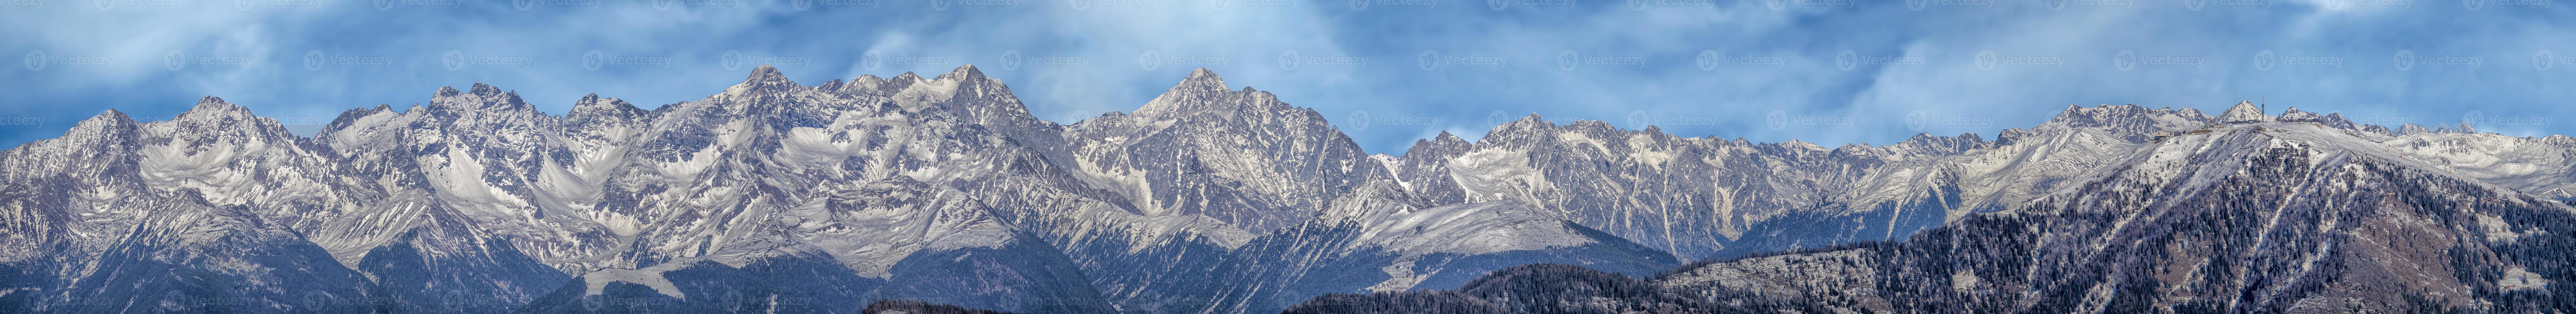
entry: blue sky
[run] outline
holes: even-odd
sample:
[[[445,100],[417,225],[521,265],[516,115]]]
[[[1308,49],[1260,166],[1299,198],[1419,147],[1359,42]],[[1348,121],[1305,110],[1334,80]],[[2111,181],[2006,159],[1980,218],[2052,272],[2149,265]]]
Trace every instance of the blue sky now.
[[[1399,153],[1414,140],[1447,131],[1474,139],[1498,122],[1535,112],[1558,122],[1599,119],[1627,129],[1654,123],[1673,134],[1826,144],[1891,143],[1919,132],[1985,134],[2038,124],[2068,105],[2122,104],[2218,110],[2239,100],[2266,100],[2272,107],[2341,112],[2367,123],[2451,123],[2472,115],[2485,119],[2480,130],[2522,136],[2568,134],[2576,74],[2576,10],[2545,0],[2159,0],[1899,1],[1497,0],[499,0],[0,0],[0,54],[28,57],[0,70],[0,146],[57,136],[79,120],[113,108],[146,120],[180,114],[202,95],[219,96],[290,124],[321,124],[348,108],[424,103],[437,88],[482,82],[517,91],[542,110],[560,114],[584,93],[622,98],[646,107],[697,99],[740,81],[755,64],[775,64],[791,78],[807,84],[867,74],[942,73],[969,62],[1009,84],[1039,117],[1064,123],[1105,112],[1133,110],[1199,66],[1213,69],[1235,87],[1252,86],[1322,113],[1371,152]]]

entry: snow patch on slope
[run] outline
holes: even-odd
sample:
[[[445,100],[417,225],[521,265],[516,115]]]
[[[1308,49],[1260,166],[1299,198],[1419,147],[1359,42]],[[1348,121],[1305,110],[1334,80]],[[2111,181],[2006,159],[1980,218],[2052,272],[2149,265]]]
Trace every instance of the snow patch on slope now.
[[[1469,255],[1525,250],[1579,246],[1596,242],[1574,229],[1565,221],[1539,212],[1530,205],[1517,201],[1498,201],[1417,209],[1397,207],[1381,207],[1362,214],[1359,218],[1369,223],[1359,242],[1413,254],[1450,253]]]
[[[1529,191],[1549,188],[1548,183],[1538,170],[1531,167],[1527,151],[1496,148],[1489,148],[1470,152],[1448,161],[1450,177],[1475,200],[1486,200],[1509,199],[1530,202],[1536,199]]]

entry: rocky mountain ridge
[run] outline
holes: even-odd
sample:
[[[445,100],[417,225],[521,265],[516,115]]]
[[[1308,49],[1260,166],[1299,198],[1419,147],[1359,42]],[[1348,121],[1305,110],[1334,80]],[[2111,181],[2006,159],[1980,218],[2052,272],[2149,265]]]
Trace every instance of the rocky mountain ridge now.
[[[874,300],[915,300],[1002,311],[1064,313],[1263,313],[1279,311],[1321,294],[1470,288],[1486,272],[1529,263],[1572,264],[1636,277],[1662,272],[1689,260],[1902,239],[2052,201],[2100,180],[2102,170],[2136,166],[2135,152],[2192,138],[2153,140],[2150,133],[2190,131],[2228,122],[2199,112],[2120,105],[2070,108],[2046,124],[1997,135],[1917,136],[1891,145],[1826,148],[1803,142],[1762,143],[1619,129],[1595,120],[1558,124],[1534,115],[1500,125],[1476,142],[1443,133],[1399,155],[1366,154],[1320,115],[1249,87],[1236,89],[1202,68],[1133,113],[1112,113],[1066,125],[1034,118],[1005,85],[970,66],[928,78],[911,73],[801,85],[765,65],[722,93],[647,110],[614,98],[584,96],[563,116],[538,112],[512,92],[486,85],[439,89],[427,104],[350,109],[311,138],[297,137],[245,108],[209,96],[174,120],[143,123],[112,111],[82,122],[64,135],[0,152],[0,224],[10,230],[0,268],[0,306],[31,311],[449,312],[735,312],[761,310],[858,313]],[[2563,137],[2511,138],[2461,127],[2390,129],[2292,110],[2262,125],[2341,134],[2335,145],[2372,148],[2378,158],[2518,193],[2565,199],[2576,184],[2576,142]]]

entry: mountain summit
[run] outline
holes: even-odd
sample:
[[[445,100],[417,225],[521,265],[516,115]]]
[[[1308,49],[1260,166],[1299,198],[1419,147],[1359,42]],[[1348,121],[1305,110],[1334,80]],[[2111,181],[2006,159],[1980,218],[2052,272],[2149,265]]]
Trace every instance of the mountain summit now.
[[[2241,123],[2268,122],[2273,118],[2265,112],[2257,105],[2250,101],[2243,101],[2238,104],[2232,106],[2219,116],[2220,121],[2231,123]]]

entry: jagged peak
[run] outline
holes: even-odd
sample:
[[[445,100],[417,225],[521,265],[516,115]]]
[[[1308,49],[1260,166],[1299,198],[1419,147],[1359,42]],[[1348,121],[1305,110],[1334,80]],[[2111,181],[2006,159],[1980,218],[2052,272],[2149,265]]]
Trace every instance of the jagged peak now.
[[[1553,124],[1551,123],[1547,123],[1539,113],[1533,112],[1516,120],[1512,123],[1517,123],[1528,122]]]
[[[743,82],[728,90],[728,92],[743,91],[781,91],[801,86],[785,77],[783,73],[770,64],[764,64],[753,69]]]
[[[75,129],[113,125],[137,124],[138,123],[125,113],[114,109],[110,109],[94,116],[75,123]]]
[[[1474,144],[1446,131],[1441,131],[1440,133],[1430,138],[1424,139],[1418,139],[1411,146],[1406,149],[1406,156],[1418,156],[1414,153],[1435,149],[1455,147],[1472,147]]]
[[[602,98],[594,94],[588,94],[580,99],[571,110],[570,116],[589,113],[616,113],[621,115],[641,113],[645,111],[619,98]]]
[[[218,97],[209,95],[207,96],[202,96],[201,98],[194,106],[191,110],[204,109],[211,107],[224,108],[229,107],[233,107],[235,106]]]
[[[236,118],[253,116],[248,108],[233,104],[214,96],[203,96],[191,109],[178,115],[177,119],[230,118]]]
[[[1220,76],[1209,69],[1203,68],[1197,68],[1181,81],[1174,86],[1171,90],[1176,92],[1187,90],[1205,90],[1224,91],[1229,89],[1226,84]]]
[[[2403,135],[2408,134],[2412,134],[2427,133],[2431,131],[2430,129],[2422,125],[2411,123],[2402,123],[2399,127],[2399,134]]]
[[[2232,123],[2247,122],[2264,122],[2271,121],[2272,117],[2266,113],[2257,105],[2250,101],[2243,101],[2232,106],[2219,117],[2222,122]]]
[[[494,86],[479,82],[471,85],[467,91],[459,91],[452,87],[441,87],[427,107],[436,108],[471,110],[488,110],[533,111],[533,106],[528,104],[514,91],[504,90]]]
[[[2045,124],[2074,127],[2114,127],[2120,124],[2151,123],[2155,116],[2173,113],[2163,110],[2146,108],[2132,103],[2116,105],[2103,104],[2088,108],[2076,105],[2070,105]]]
[[[2283,120],[2318,120],[2324,117],[2312,112],[2302,111],[2295,107],[2291,107],[2284,110],[2277,118]]]
[[[119,118],[131,120],[130,116],[116,109],[108,109],[103,111],[99,114],[89,119],[115,118]]]
[[[818,83],[815,87],[822,90],[831,91],[839,91],[842,87],[847,85],[847,83],[844,79],[835,78],[822,83]]]
[[[1545,120],[1540,114],[1534,112],[1514,120],[1508,121],[1495,126],[1489,130],[1489,139],[1495,133],[1500,133],[1505,130],[1550,128],[1556,125]]]
[[[985,78],[985,74],[971,64],[966,64],[954,69],[950,72],[942,74],[934,78],[938,80],[976,80]]]
[[[496,96],[503,92],[501,89],[481,82],[477,82],[472,84],[470,93],[483,96]]]
[[[746,82],[776,82],[789,81],[781,72],[773,66],[768,64],[764,64],[755,68],[746,78]]]
[[[1182,113],[1222,112],[1227,113],[1269,111],[1296,111],[1301,110],[1311,113],[1311,109],[1294,107],[1278,100],[1274,94],[1248,89],[1240,92],[1227,89],[1224,82],[1212,72],[1200,69],[1132,113],[1142,116],[1170,116]]]

